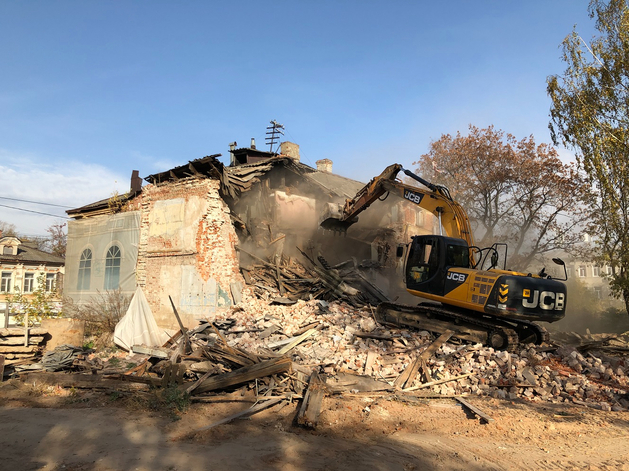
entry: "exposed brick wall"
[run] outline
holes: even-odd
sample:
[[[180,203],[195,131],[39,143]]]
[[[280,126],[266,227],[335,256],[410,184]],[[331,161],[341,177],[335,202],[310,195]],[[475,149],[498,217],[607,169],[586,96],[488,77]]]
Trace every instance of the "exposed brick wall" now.
[[[235,282],[244,283],[240,273],[236,249],[237,237],[230,219],[228,208],[218,193],[219,181],[192,177],[174,182],[145,186],[138,200],[142,213],[137,272],[137,282],[143,289],[158,324],[163,327],[176,328],[176,322],[168,296],[171,296],[179,313],[188,326],[196,325],[196,318],[211,318],[215,312],[231,306],[230,285]]]

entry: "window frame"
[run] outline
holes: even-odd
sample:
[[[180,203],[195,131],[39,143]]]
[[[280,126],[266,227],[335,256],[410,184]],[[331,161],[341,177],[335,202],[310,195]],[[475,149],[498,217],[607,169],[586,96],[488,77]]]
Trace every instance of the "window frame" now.
[[[46,273],[45,286],[45,291],[47,292],[51,292],[55,291],[56,285],[56,280],[57,276],[56,273]]]
[[[23,293],[33,293],[34,289],[35,279],[34,273],[25,273],[24,275],[23,282],[22,287],[23,285]]]
[[[11,291],[12,272],[6,272],[2,271],[0,275],[0,292],[5,293],[10,293]]]
[[[84,249],[81,253],[79,261],[78,277],[77,282],[77,291],[86,291],[90,289],[91,281],[91,272],[93,257],[93,253],[92,249],[88,247]]]
[[[104,288],[106,290],[117,290],[120,286],[120,275],[122,256],[122,251],[117,244],[112,244],[108,249],[105,258],[105,265]]]

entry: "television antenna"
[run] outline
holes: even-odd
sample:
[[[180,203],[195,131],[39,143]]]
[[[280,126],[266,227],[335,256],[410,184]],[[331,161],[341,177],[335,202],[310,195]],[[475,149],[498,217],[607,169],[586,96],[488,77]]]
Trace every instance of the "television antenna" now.
[[[277,142],[279,145],[279,136],[284,134],[284,125],[280,124],[275,120],[270,121],[270,126],[267,126],[267,131],[266,133],[267,137],[265,138],[266,142],[270,147],[270,152],[273,152],[273,147]]]

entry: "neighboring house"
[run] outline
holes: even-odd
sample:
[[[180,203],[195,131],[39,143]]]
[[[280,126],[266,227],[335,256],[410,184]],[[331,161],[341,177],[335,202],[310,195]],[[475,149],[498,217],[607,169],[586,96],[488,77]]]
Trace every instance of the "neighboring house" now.
[[[145,178],[150,183],[142,188],[135,170],[129,193],[68,211],[73,220],[68,224],[67,273],[65,294],[79,302],[86,302],[99,292],[115,289],[131,294],[137,285],[142,287],[158,324],[163,327],[176,327],[171,300],[186,324],[195,325],[195,319],[206,318],[233,305],[244,282],[240,267],[252,261],[245,252],[255,253],[258,257],[291,256],[299,254],[296,247],[320,251],[332,264],[349,260],[371,260],[373,266],[396,268],[400,261],[395,256],[397,245],[407,243],[413,234],[434,232],[434,219],[409,203],[391,198],[381,207],[379,202],[362,214],[359,222],[350,228],[346,237],[337,237],[318,228],[321,217],[331,205],[337,205],[354,196],[364,183],[331,174],[332,162],[326,159],[318,162],[318,169],[302,164],[299,159],[299,146],[286,142],[281,145],[280,155],[256,149],[254,143],[248,148],[230,148],[230,166],[224,166],[214,154]]]
[[[55,255],[39,250],[28,243],[23,243],[19,238],[10,236],[2,237],[0,233],[0,313],[4,312],[8,296],[21,292],[27,299],[33,297],[33,293],[37,290],[39,283],[43,283],[45,291],[57,293],[56,301],[60,301],[64,281],[65,263],[64,259]],[[2,315],[2,323],[1,328],[4,324],[4,318]]]

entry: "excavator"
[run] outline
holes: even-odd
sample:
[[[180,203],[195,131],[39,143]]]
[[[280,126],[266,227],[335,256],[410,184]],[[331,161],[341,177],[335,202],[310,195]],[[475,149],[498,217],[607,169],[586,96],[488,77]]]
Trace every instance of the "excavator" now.
[[[482,249],[474,245],[469,218],[463,207],[452,198],[447,188],[427,181],[398,164],[392,164],[362,188],[353,199],[348,200],[320,224],[323,229],[346,233],[347,229],[358,220],[357,216],[375,202],[391,194],[395,194],[433,214],[439,222],[440,235],[415,235],[406,247],[401,247],[398,256],[406,255],[404,267],[404,280],[408,293],[426,300],[415,306],[384,302],[377,307],[376,316],[380,322],[442,333],[450,329],[460,340],[481,343],[500,350],[515,351],[524,344],[539,345],[548,340],[548,332],[536,322],[554,322],[564,317],[567,299],[566,285],[567,273],[563,260],[555,258],[553,262],[564,267],[564,277],[560,280],[552,279],[543,269],[537,274],[520,273],[506,268],[507,245],[500,242]],[[401,183],[396,176],[401,172],[427,189]],[[502,268],[498,268],[501,253],[504,257]]]

